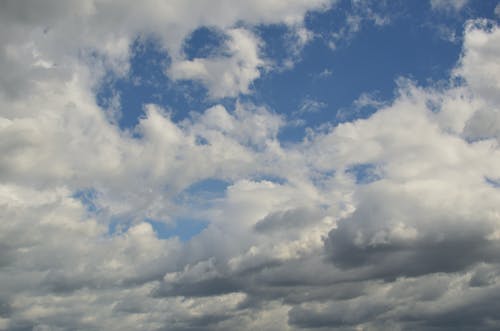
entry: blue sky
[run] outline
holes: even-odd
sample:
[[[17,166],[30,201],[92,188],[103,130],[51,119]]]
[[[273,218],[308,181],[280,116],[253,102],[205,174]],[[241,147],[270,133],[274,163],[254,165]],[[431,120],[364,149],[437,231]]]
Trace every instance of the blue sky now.
[[[353,102],[365,93],[382,102],[393,99],[398,77],[408,78],[424,86],[446,83],[461,51],[461,41],[465,20],[477,17],[495,19],[494,9],[497,1],[474,1],[458,12],[432,10],[430,3],[423,1],[396,1],[376,6],[387,21],[378,24],[371,18],[359,12],[359,30],[341,39],[333,50],[330,44],[336,39],[331,35],[346,27],[346,17],[353,14],[353,4],[349,1],[342,1],[328,11],[309,13],[305,19],[305,26],[314,36],[294,59],[293,67],[270,71],[252,83],[252,94],[221,100],[212,100],[206,94],[206,90],[200,83],[189,81],[173,81],[163,74],[170,62],[169,54],[150,38],[137,38],[131,46],[132,53],[130,74],[123,78],[110,75],[98,89],[98,103],[105,105],[107,99],[115,93],[120,95],[122,109],[119,123],[122,128],[133,128],[142,114],[142,105],[154,102],[172,111],[173,120],[179,121],[186,118],[191,111],[200,112],[212,105],[222,103],[231,107],[237,99],[263,105],[275,112],[290,117],[299,117],[305,121],[304,126],[318,126],[325,122],[334,123],[368,116],[374,109],[355,109]],[[278,64],[290,57],[290,41],[293,37],[285,25],[276,24],[253,27],[254,32],[266,43],[261,51],[264,57]],[[212,57],[220,53],[225,34],[215,28],[205,26],[193,31],[184,42],[183,49],[188,59]],[[285,140],[303,139],[303,128],[296,130],[290,129],[281,137]],[[299,114],[301,107],[308,100],[318,102],[321,106]]]
[[[500,330],[500,4],[498,0],[148,0],[6,0],[0,2],[0,330],[219,331],[271,331]]]

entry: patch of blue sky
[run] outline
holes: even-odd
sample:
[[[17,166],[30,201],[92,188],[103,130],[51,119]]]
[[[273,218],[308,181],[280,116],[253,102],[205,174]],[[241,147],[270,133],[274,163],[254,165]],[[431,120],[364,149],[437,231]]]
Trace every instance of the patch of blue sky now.
[[[209,222],[202,217],[203,211],[213,206],[214,202],[223,197],[230,182],[213,178],[201,180],[193,184],[176,197],[173,201],[178,205],[175,214],[171,222],[166,222],[148,218],[143,221],[150,223],[160,239],[166,239],[174,237],[178,237],[181,241],[187,241],[201,232],[208,226]],[[126,216],[117,216],[109,223],[108,228],[107,236],[115,236],[125,234],[134,223],[132,219]],[[87,206],[92,207],[95,196],[94,191],[79,191],[76,196]]]
[[[209,222],[204,220],[186,217],[178,217],[173,222],[169,223],[152,219],[143,220],[151,225],[156,234],[159,239],[169,239],[177,236],[183,242],[187,241],[199,234],[208,227]],[[114,236],[119,236],[125,234],[133,224],[131,221],[125,221],[122,219],[114,219],[108,226],[107,236],[113,237]]]
[[[278,68],[283,65],[283,61],[289,58],[290,54],[288,46],[290,46],[291,30],[284,24],[272,24],[270,25],[262,25],[258,26],[254,29],[254,33],[261,39],[264,41],[261,50],[268,61],[270,61],[273,66],[277,66]]]
[[[110,73],[102,83],[97,94],[97,103],[104,108],[109,107],[109,101],[114,95],[118,95],[120,99],[120,116],[117,122],[121,129],[133,129],[144,115],[144,105],[151,103],[159,105],[169,111],[174,121],[180,121],[188,117],[190,112],[203,110],[217,103],[206,98],[206,88],[196,81],[172,81],[165,73],[170,63],[170,59],[167,53],[159,47],[155,41],[150,39],[137,39],[132,46],[132,55],[130,63],[130,73],[125,77],[117,77]],[[228,107],[232,104],[226,102]]]
[[[328,182],[329,180],[334,178],[337,173],[338,172],[334,169],[330,169],[332,170],[318,172],[314,174],[313,175],[311,179],[315,186],[326,189],[328,189]]]
[[[461,16],[462,18],[471,19],[479,17],[484,18],[491,20],[495,20],[499,21],[500,19],[495,12],[495,8],[499,4],[498,0],[472,0],[474,1],[469,1],[469,3],[466,7],[462,12]]]
[[[485,177],[485,182],[489,185],[495,188],[500,188],[500,178],[494,179],[487,177]]]
[[[353,107],[353,103],[362,93],[376,91],[378,97],[383,100],[393,99],[397,78],[402,76],[410,78],[424,85],[432,81],[447,79],[460,54],[460,45],[439,38],[430,25],[421,24],[428,9],[424,6],[412,1],[411,14],[398,14],[389,25],[376,26],[370,21],[364,22],[361,30],[341,43],[335,50],[330,49],[328,43],[331,34],[339,29],[335,22],[342,11],[337,7],[328,12],[309,16],[306,27],[319,36],[307,45],[302,52],[301,58],[292,70],[280,72],[271,72],[255,82],[256,99],[269,105],[279,113],[290,113],[298,109],[305,98],[317,100],[328,105],[320,111],[303,114],[306,125],[313,127],[327,122],[336,123],[367,117],[377,109],[369,108],[348,112]],[[281,139],[301,138],[284,134]]]
[[[197,217],[205,211],[209,209],[218,201],[224,197],[227,187],[231,184],[229,181],[213,178],[209,178],[197,182],[191,185],[175,198],[174,201],[179,207],[179,211],[173,224],[169,224],[152,220],[148,221],[153,227],[160,238],[165,238],[178,237],[182,241],[187,241],[201,232],[207,227],[209,222]]]
[[[208,226],[208,222],[201,220],[186,218],[181,218],[176,220],[173,224],[161,222],[153,220],[147,220],[147,222],[151,224],[155,232],[160,239],[167,239],[177,237],[184,242],[188,241],[192,238],[201,233]]]
[[[118,217],[114,217],[116,218],[112,219],[108,226],[108,231],[107,236],[116,236],[121,235],[126,232],[131,227],[132,223],[130,220],[126,220]]]
[[[269,175],[261,174],[257,176],[255,176],[251,179],[258,182],[266,181],[264,182],[269,182],[280,185],[283,185],[287,183],[287,179],[285,178],[274,175]]]
[[[382,178],[379,170],[375,164],[367,163],[363,163],[361,164],[356,164],[351,166],[346,169],[346,172],[354,177],[356,184],[368,184],[379,180]]]
[[[192,60],[196,58],[209,58],[227,55],[227,50],[224,46],[224,44],[227,39],[223,32],[214,28],[206,27],[201,27],[192,32],[190,36],[185,40],[183,50],[187,60]]]
[[[72,197],[77,200],[81,201],[87,212],[91,213],[95,213],[98,212],[97,198],[97,191],[91,188],[86,188],[88,189],[81,189],[73,193]]]
[[[174,201],[182,210],[183,206],[190,211],[185,214],[191,214],[197,210],[205,210],[211,207],[213,203],[224,197],[226,191],[231,182],[215,178],[208,178],[197,182],[188,187],[174,198]]]
[[[225,191],[230,184],[230,182],[224,180],[213,178],[208,178],[210,179],[205,179],[197,182],[188,187],[184,192],[190,195],[203,194],[207,194],[215,193],[219,194],[221,191]]]

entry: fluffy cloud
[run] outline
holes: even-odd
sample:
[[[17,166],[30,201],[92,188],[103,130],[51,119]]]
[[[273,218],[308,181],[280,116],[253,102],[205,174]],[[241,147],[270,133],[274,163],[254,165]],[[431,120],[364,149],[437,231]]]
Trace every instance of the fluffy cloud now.
[[[140,7],[124,2],[93,1],[28,3],[5,1],[1,6],[0,99],[0,218],[0,330],[35,330],[226,330],[363,329],[494,330],[498,323],[500,213],[498,183],[500,177],[498,76],[499,28],[494,22],[474,21],[466,25],[462,55],[448,88],[422,88],[402,79],[394,102],[375,104],[379,109],[372,117],[310,133],[303,142],[283,145],[278,137],[287,120],[268,109],[240,102],[232,112],[218,104],[181,122],[174,122],[167,111],[156,105],[145,105],[145,114],[133,131],[124,131],[108,121],[95,101],[95,88],[100,76],[109,70],[126,75],[131,41],[139,35],[154,35],[173,59],[168,74],[177,79],[201,80],[214,98],[245,94],[265,63],[259,53],[259,40],[251,32],[250,25],[284,23],[299,29],[306,11],[326,7],[325,1],[196,2],[146,1]],[[228,35],[225,56],[187,60],[181,49],[185,38],[200,26],[216,27]],[[188,242],[176,238],[161,239],[149,221],[171,222],[181,214],[208,220],[207,228]],[[190,191],[194,184],[215,178],[229,183],[223,195],[196,206],[196,194]],[[357,171],[370,171],[369,180],[358,181]]]
[[[195,79],[203,82],[210,87],[210,93],[213,98],[234,97],[241,93],[248,93],[250,83],[260,76],[259,69],[265,64],[259,57],[259,40],[249,32],[243,29],[233,29],[228,32],[229,39],[226,44],[228,54],[227,57],[205,58],[175,62],[168,71],[170,76],[175,79]]]
[[[102,66],[123,75],[128,69],[129,46],[137,36],[146,36],[155,38],[171,57],[173,62],[172,74],[177,78],[196,78],[205,83],[212,96],[233,96],[238,92],[246,92],[250,82],[259,76],[258,68],[263,64],[258,53],[258,41],[244,28],[234,30],[234,26],[242,22],[249,26],[261,24],[285,24],[293,28],[301,26],[305,13],[309,10],[325,9],[331,4],[329,0],[299,1],[225,1],[206,1],[202,2],[149,0],[141,3],[140,8],[132,1],[117,2],[111,1],[59,1],[55,0],[41,4],[36,1],[27,2],[7,1],[2,4],[2,32],[0,36],[3,45],[0,66],[3,74],[1,82],[2,92],[10,96],[19,96],[24,89],[32,87],[36,81],[45,81],[70,75],[74,72],[75,59],[87,55],[93,56],[93,71]],[[186,62],[182,50],[184,40],[196,29],[203,26],[218,28],[229,35],[228,56],[211,59],[197,59],[193,62]],[[226,77],[221,83],[218,77],[221,73]]]

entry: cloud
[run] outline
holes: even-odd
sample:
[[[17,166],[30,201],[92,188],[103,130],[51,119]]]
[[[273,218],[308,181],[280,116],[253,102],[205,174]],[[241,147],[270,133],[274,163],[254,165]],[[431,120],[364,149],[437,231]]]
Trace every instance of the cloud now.
[[[310,10],[322,10],[329,7],[330,1],[324,0],[305,1],[301,0],[291,2],[279,0],[274,1],[238,2],[222,0],[215,3],[211,1],[199,2],[147,0],[138,9],[134,2],[80,1],[67,2],[54,0],[42,5],[34,1],[21,3],[10,1],[2,3],[2,33],[0,37],[4,45],[0,67],[3,73],[1,82],[2,92],[10,96],[19,96],[20,91],[33,87],[34,80],[46,81],[71,75],[77,60],[83,55],[94,59],[93,69],[97,74],[99,68],[113,71],[121,76],[127,73],[130,54],[129,46],[137,36],[152,36],[171,56],[174,76],[180,78],[199,78],[205,83],[212,96],[234,96],[235,91],[246,92],[251,81],[259,76],[257,68],[262,62],[257,53],[256,39],[245,29],[235,29],[235,25],[241,22],[251,26],[262,24],[285,24],[292,27],[301,24],[305,13]],[[200,64],[186,62],[182,50],[184,40],[196,29],[205,26],[219,29],[230,35],[229,47],[231,51],[230,56],[217,61],[199,60]],[[221,84],[217,77],[223,69],[227,78]],[[239,82],[237,90],[230,89],[228,84]]]
[[[377,97],[376,93],[362,93],[353,103],[356,108],[372,107],[377,108],[381,108],[384,106],[384,102],[377,99]]]
[[[318,112],[327,107],[327,103],[309,98],[308,98],[307,97],[301,101],[299,108],[296,113],[298,114],[313,113]]]
[[[371,24],[380,27],[390,24],[392,20],[397,14],[393,12],[394,8],[390,7],[386,1],[360,0],[355,0],[351,1],[345,1],[344,4],[348,9],[342,9],[341,11],[343,15],[343,23],[333,32],[327,38],[327,44],[330,49],[335,50],[338,46],[351,41],[366,25]]]
[[[481,215],[480,208],[470,220],[458,210],[445,210],[443,206],[448,205],[453,206],[462,205],[469,213],[472,207],[463,205],[465,201],[477,198],[473,205],[478,205],[480,199],[489,206],[481,208],[495,208],[494,201],[488,201],[488,195],[497,193],[485,189],[484,193],[471,190],[466,197],[454,196],[449,193],[445,201],[439,200],[443,193],[437,188],[445,183],[436,182],[431,192],[419,192],[411,193],[411,186],[406,186],[403,192],[387,183],[388,187],[381,182],[372,185],[373,192],[364,192],[357,208],[351,218],[339,222],[338,228],[330,233],[326,248],[330,252],[332,261],[342,267],[352,268],[359,267],[365,272],[373,273],[373,277],[389,278],[391,279],[403,276],[414,276],[439,272],[454,272],[463,270],[479,262],[497,263],[496,253],[499,243],[489,235],[497,229],[497,219]],[[443,192],[454,192],[453,188],[443,187]],[[457,250],[464,250],[458,259],[455,255]],[[391,205],[382,203],[382,201],[392,201]],[[429,197],[429,201],[423,200],[423,196]],[[431,206],[436,203],[441,208]]]
[[[454,73],[466,79],[473,92],[479,96],[485,101],[491,103],[488,108],[496,108],[500,100],[497,92],[500,86],[500,65],[493,59],[500,50],[498,43],[500,36],[500,30],[494,22],[486,20],[473,20],[468,22],[465,28],[466,32],[464,39],[464,52],[460,60],[461,64]]]
[[[226,44],[228,56],[212,58],[199,58],[174,63],[168,70],[168,74],[174,79],[181,79],[198,80],[203,81],[205,85],[210,87],[210,94],[212,98],[234,97],[242,93],[249,93],[249,85],[260,76],[260,69],[266,64],[259,57],[259,40],[249,32],[243,29],[235,29],[228,31],[228,40]]]
[[[328,3],[321,1],[196,2],[147,2],[137,7],[125,2],[78,1],[72,3],[56,1],[24,3],[11,1],[2,2],[0,71],[0,156],[0,329],[11,330],[140,330],[254,330],[347,329],[494,330],[499,324],[499,189],[491,183],[500,178],[498,100],[498,28],[496,23],[478,20],[467,23],[462,54],[447,87],[420,87],[410,81],[400,80],[395,100],[383,104],[361,96],[359,104],[379,108],[372,117],[312,131],[302,142],[283,145],[278,137],[287,120],[266,107],[238,101],[233,110],[218,103],[177,123],[160,105],[144,105],[145,114],[136,127],[126,132],[108,120],[105,111],[96,105],[95,90],[100,76],[109,71],[127,75],[130,42],[142,34],[153,34],[173,59],[168,73],[174,78],[202,80],[214,98],[246,94],[264,62],[251,26],[276,23],[299,27],[307,10],[322,10]],[[226,56],[186,59],[181,50],[185,37],[201,26],[213,26],[228,35]],[[180,215],[206,220],[207,227],[185,243],[177,238],[160,239],[149,222],[177,222]],[[188,188],[210,178],[227,181],[225,191],[201,207],[189,204],[197,195]],[[361,164],[377,168],[377,180],[359,180],[351,173]],[[226,74],[228,81],[215,78]]]
[[[268,215],[264,218],[256,223],[255,228],[256,231],[265,233],[275,231],[285,231],[291,227],[301,227],[305,225],[304,222],[313,221],[319,218],[319,215],[315,215],[315,211],[310,211],[302,209],[294,209],[292,210],[282,211]]]

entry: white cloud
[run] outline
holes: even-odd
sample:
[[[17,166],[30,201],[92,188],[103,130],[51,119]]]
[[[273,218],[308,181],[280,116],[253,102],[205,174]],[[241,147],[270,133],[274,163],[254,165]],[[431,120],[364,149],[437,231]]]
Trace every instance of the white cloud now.
[[[174,79],[180,79],[199,80],[209,87],[210,96],[214,98],[235,97],[242,93],[247,94],[250,92],[249,87],[252,82],[260,76],[260,70],[265,64],[259,55],[259,47],[260,41],[249,31],[242,29],[232,29],[227,32],[229,38],[226,44],[228,54],[224,56],[213,58],[198,58],[191,60],[186,60],[173,63],[167,73]]]
[[[464,52],[460,61],[462,65],[457,68],[455,74],[463,77],[471,88],[473,93],[478,94],[485,102],[491,102],[490,106],[498,107],[500,99],[497,92],[500,88],[500,64],[495,60],[497,55],[500,51],[500,29],[494,22],[485,20],[472,20],[467,23],[466,28],[466,34],[464,38]]]
[[[376,93],[363,93],[353,102],[354,106],[358,108],[369,107],[381,108],[385,105],[383,101],[377,100],[376,95]]]
[[[265,108],[239,103],[233,112],[218,104],[177,124],[159,105],[148,105],[134,132],[124,132],[109,122],[94,100],[95,77],[109,69],[126,74],[130,41],[138,34],[154,33],[173,57],[173,77],[203,80],[215,98],[247,92],[263,63],[258,52],[259,41],[245,28],[234,28],[236,22],[301,24],[305,11],[323,7],[323,1],[223,2],[145,2],[142,7],[123,2],[33,2],[30,6],[9,0],[1,5],[1,49],[0,108],[0,284],[0,329],[95,329],[118,330],[199,329],[208,330],[289,330],[295,328],[349,326],[376,330],[412,328],[411,321],[419,321],[425,329],[457,321],[484,328],[498,321],[499,266],[498,247],[500,192],[485,179],[500,179],[499,129],[498,26],[478,20],[467,24],[462,56],[453,76],[463,78],[464,82],[444,89],[422,88],[410,83],[399,85],[399,95],[392,104],[381,104],[361,96],[359,104],[381,107],[372,117],[312,132],[304,142],[282,146],[277,136],[286,119]],[[169,221],[185,208],[175,199],[190,186],[208,177],[230,181],[224,195],[188,213],[209,220],[208,228],[185,244],[176,239],[159,239],[146,218]],[[186,60],[179,51],[184,38],[199,26],[216,26],[229,34],[230,57]],[[380,179],[360,186],[347,170],[358,164],[374,164],[380,169]],[[74,194],[83,190],[93,190],[97,211],[91,211]],[[110,233],[110,225],[122,226],[122,232]],[[226,73],[228,81],[213,78]]]
[[[256,39],[247,31],[233,27],[240,22],[250,25],[282,23],[292,26],[300,25],[306,12],[310,10],[320,10],[329,6],[329,0],[263,1],[206,1],[200,2],[147,0],[138,7],[131,1],[53,1],[41,5],[37,1],[25,2],[7,1],[2,6],[2,32],[0,37],[4,46],[0,66],[3,74],[0,82],[3,92],[13,97],[33,85],[34,81],[70,75],[76,59],[88,55],[92,56],[108,69],[113,69],[116,73],[125,74],[128,68],[129,46],[138,35],[154,36],[163,48],[167,50],[173,61],[174,71],[183,78],[202,78],[203,82],[216,85],[207,85],[213,96],[232,95],[238,91],[246,92],[251,81],[259,76],[257,68],[262,60],[258,57]],[[230,35],[229,46],[233,56],[206,63],[202,59],[200,64],[185,62],[182,52],[183,42],[190,33],[202,26],[215,27],[224,31]],[[220,84],[218,76],[221,72],[227,77]],[[231,83],[236,83],[237,89],[229,88]],[[93,63],[94,70],[98,63]]]
[[[318,112],[327,107],[327,104],[323,102],[309,98],[305,98],[300,104],[297,112],[298,114],[311,113]]]

